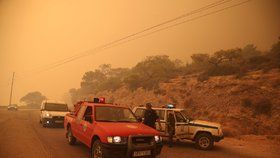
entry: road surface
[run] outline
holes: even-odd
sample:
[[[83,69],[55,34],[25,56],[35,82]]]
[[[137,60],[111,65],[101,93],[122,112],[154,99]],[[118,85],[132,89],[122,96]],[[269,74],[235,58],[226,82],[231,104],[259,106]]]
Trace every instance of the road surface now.
[[[89,158],[89,149],[84,145],[80,143],[73,146],[68,145],[65,136],[65,132],[63,128],[43,128],[39,123],[39,110],[29,110],[9,111],[2,109],[0,112],[0,158]],[[203,158],[207,157],[212,158],[219,158],[227,157],[231,158],[252,157],[268,157],[273,158],[280,157],[279,147],[263,137],[254,137],[251,139],[241,140],[230,138],[226,138],[221,142],[216,144],[212,151],[202,151],[195,149],[192,142],[177,142],[173,148],[169,148],[165,145],[161,154],[158,158]]]

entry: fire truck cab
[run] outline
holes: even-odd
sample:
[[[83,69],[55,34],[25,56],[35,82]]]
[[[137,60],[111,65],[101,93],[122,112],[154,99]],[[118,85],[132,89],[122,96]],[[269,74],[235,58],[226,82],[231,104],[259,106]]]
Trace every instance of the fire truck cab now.
[[[77,140],[83,143],[91,149],[91,157],[95,158],[114,157],[155,157],[160,154],[162,147],[162,140],[159,132],[154,129],[149,127],[138,121],[132,111],[128,108],[105,103],[105,98],[95,98],[94,101],[86,101],[78,102],[75,107],[75,111],[66,115],[64,125],[66,132],[66,137],[70,145],[74,145]]]

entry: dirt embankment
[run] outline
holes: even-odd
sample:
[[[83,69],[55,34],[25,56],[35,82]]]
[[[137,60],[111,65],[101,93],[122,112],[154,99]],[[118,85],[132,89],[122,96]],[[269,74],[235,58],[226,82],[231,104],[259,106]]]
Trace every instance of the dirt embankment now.
[[[177,107],[186,109],[188,115],[193,118],[214,121],[222,124],[227,135],[232,136],[248,134],[275,135],[280,134],[280,69],[275,69],[268,72],[258,71],[248,73],[247,75],[240,78],[233,76],[210,77],[207,81],[201,82],[197,81],[197,75],[191,75],[181,76],[171,80],[167,83],[161,83],[159,89],[152,91],[147,91],[140,88],[132,92],[125,87],[123,87],[114,92],[104,91],[95,95],[107,97],[107,101],[129,106],[131,107],[151,102],[155,105],[163,105],[169,103],[177,104]]]

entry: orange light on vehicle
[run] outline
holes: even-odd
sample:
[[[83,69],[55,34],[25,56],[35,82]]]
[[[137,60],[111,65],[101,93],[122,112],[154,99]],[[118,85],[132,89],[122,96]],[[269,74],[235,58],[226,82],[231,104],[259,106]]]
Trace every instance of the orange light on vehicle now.
[[[104,97],[100,97],[99,99],[99,103],[103,103],[104,105],[105,102],[105,98]]]

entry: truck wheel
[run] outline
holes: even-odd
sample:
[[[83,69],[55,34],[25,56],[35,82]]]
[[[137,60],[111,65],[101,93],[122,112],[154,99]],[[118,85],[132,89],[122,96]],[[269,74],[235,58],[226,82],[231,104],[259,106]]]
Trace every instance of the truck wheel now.
[[[211,134],[206,133],[202,133],[198,135],[198,137],[197,135],[195,139],[196,145],[197,148],[203,150],[208,150],[212,148],[214,144],[214,141],[212,136],[211,135]]]
[[[45,122],[43,120],[42,122],[42,127],[46,128],[47,126]]]
[[[67,138],[68,142],[70,145],[74,145],[76,143],[76,139],[73,135],[71,129],[71,128],[70,126],[67,130]]]
[[[92,146],[91,151],[91,158],[104,158],[105,156],[104,155],[102,146],[99,140],[96,140]]]

